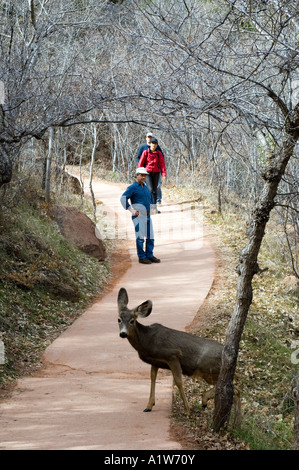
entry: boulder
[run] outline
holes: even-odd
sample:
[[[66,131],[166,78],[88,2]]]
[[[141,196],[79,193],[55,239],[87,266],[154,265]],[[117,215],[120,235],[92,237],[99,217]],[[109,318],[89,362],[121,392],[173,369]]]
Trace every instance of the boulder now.
[[[87,216],[75,207],[63,205],[52,205],[49,210],[50,215],[56,222],[62,235],[68,240],[75,244],[75,246],[87,254],[101,261],[105,260],[107,255],[103,241],[95,234],[99,233],[93,221]]]

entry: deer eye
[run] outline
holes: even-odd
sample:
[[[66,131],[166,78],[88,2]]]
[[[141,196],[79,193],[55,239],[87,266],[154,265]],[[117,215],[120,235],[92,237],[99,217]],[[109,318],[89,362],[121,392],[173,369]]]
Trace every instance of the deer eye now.
[[[129,324],[132,325],[134,324],[134,318],[132,318],[131,320],[130,318]]]
[[[118,323],[120,324],[122,320],[119,318],[118,319]]]

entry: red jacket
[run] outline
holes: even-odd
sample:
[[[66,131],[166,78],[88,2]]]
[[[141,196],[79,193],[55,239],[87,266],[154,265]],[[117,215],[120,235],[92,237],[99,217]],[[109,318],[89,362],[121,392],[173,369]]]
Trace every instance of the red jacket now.
[[[166,168],[164,159],[163,154],[159,151],[157,150],[153,152],[150,151],[150,149],[146,149],[148,150],[143,151],[138,164],[138,167],[145,167],[148,172],[151,173],[161,172],[163,177],[166,176]]]

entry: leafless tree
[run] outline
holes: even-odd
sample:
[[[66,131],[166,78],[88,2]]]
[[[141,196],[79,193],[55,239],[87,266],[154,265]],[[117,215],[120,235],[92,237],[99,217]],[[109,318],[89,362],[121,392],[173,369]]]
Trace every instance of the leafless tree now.
[[[227,333],[220,376],[217,387],[214,426],[217,431],[229,421],[233,392],[233,381],[237,360],[240,340],[252,298],[252,279],[258,269],[257,260],[266,225],[274,206],[278,190],[288,164],[296,155],[299,134],[298,69],[299,62],[298,47],[298,13],[295,1],[274,0],[269,2],[258,1],[226,0],[219,2],[201,2],[186,0],[182,2],[169,1],[165,2],[155,1],[133,2],[136,10],[136,30],[130,35],[140,39],[143,29],[145,48],[155,52],[151,67],[143,75],[139,93],[144,96],[152,96],[152,108],[161,121],[166,117],[174,122],[185,114],[189,127],[205,129],[215,135],[214,140],[230,148],[227,142],[236,143],[235,149],[231,146],[231,152],[246,166],[254,171],[258,185],[255,190],[257,202],[251,213],[247,232],[248,242],[240,254],[239,275],[235,308]],[[260,149],[255,162],[245,153],[240,144],[242,136],[247,135],[250,142],[255,142],[255,147]],[[154,66],[158,57],[165,65],[160,69]],[[148,25],[144,29],[145,19]]]
[[[101,113],[118,101],[117,117],[113,116],[113,120],[130,121],[130,117],[124,115],[126,96],[122,94],[123,89],[118,90],[111,80],[111,72],[118,65],[110,63],[111,38],[113,38],[112,24],[117,17],[116,6],[107,0],[100,2],[93,0],[34,0],[26,2],[19,0],[9,0],[0,6],[0,51],[1,57],[0,78],[5,88],[5,103],[0,106],[0,187],[11,180],[13,165],[20,153],[21,147],[31,138],[42,139],[50,128],[71,126],[90,121],[90,111],[94,110],[92,120],[102,122]]]
[[[296,182],[298,178],[299,96],[298,12],[295,0],[227,0],[203,2],[196,0],[127,0],[120,3],[91,0],[31,0],[27,2],[8,0],[1,8],[0,41],[1,60],[0,75],[6,90],[6,102],[0,108],[0,186],[11,179],[12,166],[20,151],[20,145],[31,138],[42,139],[49,129],[100,122],[110,123],[113,140],[114,163],[129,172],[132,164],[136,139],[133,134],[137,124],[160,134],[167,150],[166,157],[175,174],[181,164],[191,172],[210,164],[210,178],[218,184],[220,199],[226,187],[255,201],[248,225],[246,246],[240,254],[239,272],[235,309],[227,331],[221,371],[217,387],[214,420],[215,430],[223,427],[229,420],[233,394],[233,381],[238,355],[240,339],[252,299],[252,280],[257,270],[258,255],[271,211],[279,201],[280,208],[288,207],[289,217],[294,217],[298,208]],[[290,196],[295,187],[296,196]]]
[[[278,231],[280,243],[284,256],[293,272],[295,276],[299,279],[299,215],[299,170],[298,159],[290,163],[285,174],[277,197],[275,210],[277,215]]]

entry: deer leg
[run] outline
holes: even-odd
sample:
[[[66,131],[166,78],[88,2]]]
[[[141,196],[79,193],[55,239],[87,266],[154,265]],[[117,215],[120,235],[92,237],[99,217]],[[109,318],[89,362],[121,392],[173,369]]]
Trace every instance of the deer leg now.
[[[215,387],[213,387],[213,388],[209,390],[204,392],[202,396],[202,407],[205,408],[206,408],[208,400],[214,397],[215,395]]]
[[[190,411],[188,403],[184,392],[183,385],[182,375],[182,371],[180,363],[178,359],[177,359],[170,362],[169,361],[169,366],[172,372],[174,380],[175,383],[178,388],[181,397],[187,414],[188,416],[190,413]]]
[[[144,408],[144,412],[148,412],[152,410],[152,408],[155,404],[155,387],[158,370],[158,367],[152,365],[151,367],[151,371],[150,375],[151,379],[151,384],[149,400],[147,406],[145,410]]]

